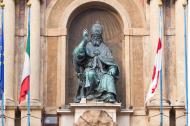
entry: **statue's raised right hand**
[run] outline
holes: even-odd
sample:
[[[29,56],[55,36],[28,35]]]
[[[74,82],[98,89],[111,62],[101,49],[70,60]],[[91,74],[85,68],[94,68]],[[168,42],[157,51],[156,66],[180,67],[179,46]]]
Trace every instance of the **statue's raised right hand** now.
[[[89,38],[87,37],[89,37],[88,32],[87,28],[86,30],[85,28],[83,31],[83,41],[87,42]]]

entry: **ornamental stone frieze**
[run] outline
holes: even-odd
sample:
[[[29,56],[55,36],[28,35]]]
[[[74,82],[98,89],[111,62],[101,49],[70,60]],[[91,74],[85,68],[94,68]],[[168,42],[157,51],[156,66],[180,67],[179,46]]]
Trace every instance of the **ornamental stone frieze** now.
[[[186,5],[188,0],[183,0],[183,4],[185,4]],[[150,1],[152,0],[147,0],[147,3],[150,4]],[[171,0],[175,3],[177,0]],[[165,1],[163,0],[158,0],[163,2]]]

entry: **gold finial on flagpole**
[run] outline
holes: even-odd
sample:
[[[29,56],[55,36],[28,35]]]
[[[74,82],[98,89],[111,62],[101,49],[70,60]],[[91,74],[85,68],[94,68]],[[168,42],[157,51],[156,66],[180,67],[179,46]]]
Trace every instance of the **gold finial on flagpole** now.
[[[28,0],[27,5],[29,7],[31,7],[31,3],[30,0]]]
[[[187,5],[187,0],[183,0],[183,2],[182,3],[184,7]]]
[[[3,9],[5,6],[5,5],[2,0],[0,3],[0,5]]]
[[[158,0],[158,5],[161,6],[162,6],[163,3],[162,0]]]

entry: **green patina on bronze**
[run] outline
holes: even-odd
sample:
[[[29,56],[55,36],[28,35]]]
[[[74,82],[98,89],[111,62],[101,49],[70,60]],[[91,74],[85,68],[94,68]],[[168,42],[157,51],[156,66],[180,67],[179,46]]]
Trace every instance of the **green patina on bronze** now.
[[[113,103],[117,101],[117,98],[115,86],[116,79],[117,79],[119,75],[119,71],[118,66],[115,61],[112,55],[110,50],[105,44],[103,41],[102,35],[103,29],[102,31],[102,27],[97,21],[92,27],[90,40],[89,37],[87,29],[83,31],[83,38],[79,45],[74,49],[73,54],[73,62],[77,73],[78,81],[78,87],[77,94],[75,100],[75,102],[80,102],[81,98],[86,98],[87,100],[91,100],[95,99],[106,102]]]

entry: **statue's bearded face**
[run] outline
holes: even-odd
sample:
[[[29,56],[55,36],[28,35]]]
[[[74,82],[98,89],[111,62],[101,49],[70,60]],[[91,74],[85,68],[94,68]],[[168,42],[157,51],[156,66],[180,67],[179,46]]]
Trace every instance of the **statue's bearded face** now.
[[[101,44],[102,40],[102,35],[97,34],[93,34],[91,38],[92,42],[94,46],[99,46]]]

